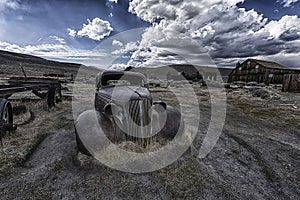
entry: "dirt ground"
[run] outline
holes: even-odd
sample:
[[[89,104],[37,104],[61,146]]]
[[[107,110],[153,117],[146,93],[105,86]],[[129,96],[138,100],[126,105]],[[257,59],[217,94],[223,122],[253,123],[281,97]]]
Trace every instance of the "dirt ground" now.
[[[27,105],[35,115],[35,120],[29,124],[22,126],[16,131],[6,137],[0,154],[0,199],[300,199],[300,143],[299,106],[300,94],[284,94],[275,88],[269,88],[269,98],[253,97],[253,88],[229,89],[227,93],[227,114],[224,128],[221,136],[217,144],[207,157],[198,160],[197,156],[208,126],[211,111],[209,96],[205,89],[195,85],[195,91],[198,96],[201,119],[198,134],[191,147],[178,161],[163,169],[151,173],[135,174],[120,172],[109,168],[92,158],[77,154],[70,100],[65,100],[62,104],[51,110],[43,110],[43,103]],[[165,100],[172,105],[172,95],[162,90],[153,90],[153,96],[157,99]]]

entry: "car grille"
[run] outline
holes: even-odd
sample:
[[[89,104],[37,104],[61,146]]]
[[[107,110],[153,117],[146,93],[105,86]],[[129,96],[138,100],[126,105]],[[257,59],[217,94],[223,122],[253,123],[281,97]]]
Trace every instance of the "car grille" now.
[[[151,100],[147,99],[143,99],[141,100],[132,100],[129,102],[127,107],[128,111],[128,134],[134,137],[139,138],[144,138],[149,136],[151,130],[150,126],[151,120]]]

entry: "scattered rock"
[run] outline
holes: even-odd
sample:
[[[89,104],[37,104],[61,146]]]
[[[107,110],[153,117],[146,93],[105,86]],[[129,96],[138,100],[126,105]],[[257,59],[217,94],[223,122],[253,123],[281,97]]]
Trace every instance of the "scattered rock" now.
[[[255,97],[259,97],[263,99],[269,99],[270,97],[270,95],[268,91],[263,89],[257,89],[252,91],[252,96]]]
[[[240,81],[236,81],[232,83],[234,84],[232,85],[245,86],[246,84],[246,82]]]
[[[248,82],[247,81],[246,86],[257,86],[259,84],[256,82]]]

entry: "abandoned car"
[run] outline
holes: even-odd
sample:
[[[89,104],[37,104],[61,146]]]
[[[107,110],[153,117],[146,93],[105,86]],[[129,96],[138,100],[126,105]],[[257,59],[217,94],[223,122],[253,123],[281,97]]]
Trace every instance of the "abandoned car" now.
[[[167,140],[171,140],[183,130],[183,125],[180,112],[172,107],[161,101],[153,101],[152,97],[149,91],[146,78],[143,74],[129,71],[106,71],[99,74],[96,81],[96,88],[94,104],[97,117],[98,129],[100,128],[108,139],[113,143],[119,143],[123,141],[143,141],[143,139],[152,138],[156,139],[161,138]],[[87,155],[91,155],[89,148],[89,143],[95,142],[90,130],[92,130],[95,123],[93,120],[88,119],[82,114],[77,119],[75,123],[77,144],[79,152]],[[91,140],[91,142],[86,142],[86,140]]]

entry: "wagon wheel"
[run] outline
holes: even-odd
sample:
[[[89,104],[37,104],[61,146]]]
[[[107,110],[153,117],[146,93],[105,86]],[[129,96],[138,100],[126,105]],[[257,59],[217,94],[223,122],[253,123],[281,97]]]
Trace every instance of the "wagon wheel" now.
[[[51,86],[49,89],[48,93],[47,102],[49,107],[53,107],[57,104],[61,102],[62,102],[62,97],[61,88],[58,86]]]
[[[2,143],[2,138],[6,133],[8,131],[12,130],[16,128],[17,127],[13,125],[13,115],[11,103],[7,100],[6,99],[2,99],[1,101],[0,99],[0,133],[1,145]]]

